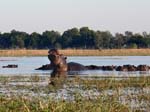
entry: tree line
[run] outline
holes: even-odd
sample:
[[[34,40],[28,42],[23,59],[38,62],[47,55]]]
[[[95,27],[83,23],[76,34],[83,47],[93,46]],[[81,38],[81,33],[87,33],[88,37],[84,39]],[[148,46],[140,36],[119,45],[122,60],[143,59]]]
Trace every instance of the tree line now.
[[[133,32],[127,31],[123,34],[121,33],[117,33],[114,35],[113,35],[108,31],[96,31],[92,30],[87,27],[83,27],[79,29],[78,28],[74,28],[64,31],[63,34],[58,33],[60,32],[54,31],[46,31],[41,34],[34,32],[30,34],[24,32],[13,30],[11,32],[7,33],[0,33],[0,49],[44,49],[55,48],[64,49],[68,48],[85,49],[111,49],[116,48],[114,49],[127,48],[150,48],[150,34],[146,33],[148,32],[143,32],[142,34],[136,33],[133,34]]]

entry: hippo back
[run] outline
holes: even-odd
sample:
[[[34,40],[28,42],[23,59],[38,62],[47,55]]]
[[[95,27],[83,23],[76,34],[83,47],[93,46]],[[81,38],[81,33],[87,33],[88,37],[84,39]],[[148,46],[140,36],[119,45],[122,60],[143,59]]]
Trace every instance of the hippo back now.
[[[78,71],[87,70],[87,69],[84,65],[74,62],[69,62],[68,65],[68,71]]]

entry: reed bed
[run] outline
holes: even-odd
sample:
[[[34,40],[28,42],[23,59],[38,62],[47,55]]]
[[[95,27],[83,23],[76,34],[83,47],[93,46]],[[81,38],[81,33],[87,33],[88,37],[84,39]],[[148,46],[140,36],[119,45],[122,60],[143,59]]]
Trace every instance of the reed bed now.
[[[62,50],[59,50],[61,54],[63,54],[67,56],[150,56],[150,49],[104,49],[100,50],[96,49],[98,50],[90,49],[91,50],[83,49],[66,49]],[[48,54],[48,50],[27,50],[23,49],[21,50],[0,50],[0,56],[47,56]]]
[[[48,55],[48,50],[27,50],[21,49],[23,50],[0,50],[0,56],[44,56]]]
[[[56,86],[48,85],[48,83],[42,84],[42,83],[47,81],[48,76],[8,76],[6,77],[1,75],[0,80],[0,112],[16,112],[20,111],[25,112],[146,112],[150,111],[150,95],[149,97],[150,91],[150,76],[144,77],[139,77],[123,79],[119,79],[119,80],[114,77],[108,79],[106,78],[84,78],[79,77],[69,78],[65,81],[63,85]],[[65,90],[64,89],[69,92],[64,94],[66,96],[60,95],[61,90]],[[69,95],[69,93],[71,97],[67,99],[64,97]],[[52,98],[51,94],[57,93]],[[58,82],[62,79],[56,79]],[[4,88],[7,90],[3,93]],[[73,96],[73,99],[69,99],[72,97]],[[98,94],[96,95],[96,91]],[[58,98],[56,97],[61,96]]]
[[[67,50],[60,50],[61,53],[66,55],[69,56],[139,56],[137,55],[142,56],[146,56],[150,55],[150,49],[110,49],[94,50],[85,50],[77,49],[79,50],[73,49],[69,50],[69,49]]]

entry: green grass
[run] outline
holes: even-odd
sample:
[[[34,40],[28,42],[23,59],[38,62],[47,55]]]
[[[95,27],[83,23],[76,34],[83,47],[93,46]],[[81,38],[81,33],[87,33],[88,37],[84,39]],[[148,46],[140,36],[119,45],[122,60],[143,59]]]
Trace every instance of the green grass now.
[[[96,77],[94,78],[83,78],[79,77],[69,78],[65,80],[56,79],[56,86],[48,85],[48,76],[12,76],[8,77],[2,76],[0,78],[0,91],[2,88],[9,90],[9,94],[0,93],[0,112],[20,112],[18,111],[27,112],[142,112],[150,110],[150,95],[149,97],[150,91],[150,77],[138,77],[123,79],[115,79],[114,77],[105,79]],[[57,96],[52,97],[49,93],[56,93],[62,89],[66,89],[69,93],[70,96],[73,96],[73,99],[69,100],[65,100],[64,97],[56,98]],[[139,107],[131,107],[131,101],[136,99]],[[91,92],[92,90],[97,92],[100,94],[96,95]],[[22,90],[26,90],[28,92],[26,93],[19,92]],[[92,94],[88,96],[83,95],[83,91],[87,94]],[[16,90],[20,91],[18,92],[12,92]],[[46,95],[42,96],[41,93]],[[14,85],[11,83],[17,83]],[[142,104],[143,101],[146,104]],[[35,93],[33,94],[30,93]]]
[[[29,100],[22,97],[14,98],[10,98],[8,99],[4,97],[0,97],[0,112],[9,112],[11,111],[16,112],[20,111],[25,112],[128,112],[129,110],[127,106],[122,105],[115,100],[115,99],[105,96],[101,97],[103,96],[98,97],[96,100],[88,100],[83,98],[79,96],[77,96],[75,100],[76,101],[70,102],[62,100],[56,101],[51,100],[50,98],[46,100],[36,99]]]

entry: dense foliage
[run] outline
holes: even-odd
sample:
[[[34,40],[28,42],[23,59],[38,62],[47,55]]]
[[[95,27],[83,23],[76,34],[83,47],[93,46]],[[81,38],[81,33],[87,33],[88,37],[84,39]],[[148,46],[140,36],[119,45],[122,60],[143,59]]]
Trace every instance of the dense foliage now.
[[[92,30],[87,27],[83,27],[79,29],[75,28],[70,29],[66,31],[61,35],[59,32],[55,31],[46,31],[41,34],[34,32],[31,34],[25,33],[27,32],[22,32],[14,30],[13,30],[9,33],[0,33],[0,49],[15,49],[19,48],[34,49],[38,49],[57,48],[68,48],[95,49],[107,49],[118,48],[116,49],[123,48],[149,48],[150,46],[150,34],[148,34],[145,32],[144,32],[141,34],[137,33],[135,34],[131,33],[133,32],[127,31],[123,34],[119,33],[117,33],[114,35],[113,35],[108,31],[96,31]]]

